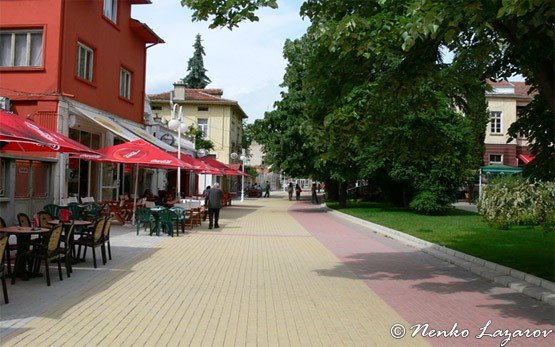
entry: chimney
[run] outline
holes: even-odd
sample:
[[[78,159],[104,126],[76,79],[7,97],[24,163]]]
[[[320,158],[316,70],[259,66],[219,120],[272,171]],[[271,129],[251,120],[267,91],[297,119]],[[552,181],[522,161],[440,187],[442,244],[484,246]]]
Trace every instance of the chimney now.
[[[185,84],[177,82],[175,83],[174,84],[174,100],[185,100],[185,90],[186,88]]]

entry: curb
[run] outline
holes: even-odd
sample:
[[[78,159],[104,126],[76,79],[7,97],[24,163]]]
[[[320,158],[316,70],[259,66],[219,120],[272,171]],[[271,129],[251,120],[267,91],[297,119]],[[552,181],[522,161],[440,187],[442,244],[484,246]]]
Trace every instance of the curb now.
[[[399,241],[405,244],[437,258],[461,267],[502,286],[508,287],[516,291],[528,296],[555,306],[555,283],[514,269],[485,260],[432,243],[384,226],[363,220],[335,210],[323,205],[329,212],[337,216],[368,228],[375,232]]]

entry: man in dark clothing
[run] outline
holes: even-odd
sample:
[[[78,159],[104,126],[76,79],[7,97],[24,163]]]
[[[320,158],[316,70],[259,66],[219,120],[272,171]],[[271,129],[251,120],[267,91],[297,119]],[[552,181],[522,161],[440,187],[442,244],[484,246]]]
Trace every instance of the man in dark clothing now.
[[[266,181],[265,191],[264,198],[270,197],[270,185],[269,181]]]
[[[207,201],[209,216],[209,229],[215,228],[219,228],[219,223],[218,225],[219,217],[219,213],[222,206],[221,201],[223,197],[223,191],[219,187],[219,183],[214,183],[212,187],[208,190],[207,195]]]

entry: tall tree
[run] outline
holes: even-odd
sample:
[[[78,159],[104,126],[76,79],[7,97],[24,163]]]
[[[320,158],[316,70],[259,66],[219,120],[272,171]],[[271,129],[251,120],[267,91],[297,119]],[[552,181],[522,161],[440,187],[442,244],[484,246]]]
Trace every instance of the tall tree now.
[[[414,69],[403,69],[409,76],[395,76],[406,81],[435,67],[429,63],[437,58],[440,47],[446,47],[455,53],[453,64],[463,68],[465,64],[472,68],[478,79],[504,79],[516,74],[522,74],[535,92],[534,100],[511,129],[512,135],[521,131],[528,132],[532,153],[537,157],[532,172],[536,177],[553,179],[555,172],[555,153],[553,137],[555,130],[553,115],[555,108],[555,45],[555,8],[552,0],[517,1],[501,0],[484,1],[480,0],[409,0],[405,1],[385,0],[305,0],[300,12],[312,21],[312,27],[318,30],[317,37],[335,33],[329,43],[329,49],[343,54],[351,52],[367,58],[373,55],[381,56],[387,66],[396,64]],[[195,10],[193,18],[197,20],[206,20],[213,14],[211,27],[224,26],[233,27],[243,20],[259,20],[253,13],[261,7],[277,8],[277,0],[229,0],[216,2],[207,0],[181,0],[182,4]],[[458,95],[450,95],[462,104],[466,103],[465,99],[472,90],[462,91],[468,86],[461,83]],[[395,91],[399,81],[392,81],[391,90]],[[410,89],[410,83],[404,83],[404,87]]]
[[[193,56],[189,59],[187,71],[189,72],[187,76],[182,79],[182,81],[188,88],[199,89],[204,89],[211,81],[206,75],[207,70],[204,68],[203,57],[205,55],[204,48],[201,42],[201,35],[197,33],[195,42],[193,46],[194,50]]]

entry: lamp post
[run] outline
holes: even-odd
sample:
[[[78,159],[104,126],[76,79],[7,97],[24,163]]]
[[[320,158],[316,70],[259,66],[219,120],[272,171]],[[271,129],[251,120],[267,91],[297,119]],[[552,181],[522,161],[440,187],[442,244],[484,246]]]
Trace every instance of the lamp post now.
[[[243,148],[241,156],[234,152],[230,154],[230,157],[235,160],[235,159],[239,158],[241,160],[242,164],[242,170],[243,174],[245,172],[245,168],[244,166],[247,158],[245,154],[245,150]],[[244,200],[244,175],[242,175],[241,178],[241,202],[245,201]]]
[[[244,185],[244,175],[242,175],[241,178],[241,202],[245,201],[244,200],[244,190],[245,192]],[[242,172],[245,173],[245,162],[247,158],[245,154],[244,155],[244,150],[243,148],[243,153],[240,157],[240,159],[242,162]]]
[[[178,139],[178,148],[177,157],[180,161],[181,157],[181,133],[186,131],[186,124],[182,120],[183,115],[182,106],[179,106],[179,112],[177,117],[175,117],[175,113],[177,105],[171,101],[171,119],[168,123],[168,127],[172,130],[177,131]],[[181,167],[177,167],[177,194],[180,200],[181,198]]]

